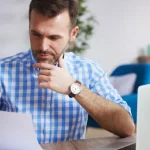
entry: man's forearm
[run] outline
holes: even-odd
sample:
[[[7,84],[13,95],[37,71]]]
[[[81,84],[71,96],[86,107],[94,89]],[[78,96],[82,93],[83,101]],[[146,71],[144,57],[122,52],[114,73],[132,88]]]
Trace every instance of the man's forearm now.
[[[135,126],[132,119],[130,115],[124,108],[119,105],[98,95],[94,93],[90,90],[87,88],[83,86],[83,90],[79,94],[75,96],[76,100],[80,103],[94,119],[98,124],[99,124],[105,129],[119,136],[124,137],[129,136],[133,134],[135,129]]]

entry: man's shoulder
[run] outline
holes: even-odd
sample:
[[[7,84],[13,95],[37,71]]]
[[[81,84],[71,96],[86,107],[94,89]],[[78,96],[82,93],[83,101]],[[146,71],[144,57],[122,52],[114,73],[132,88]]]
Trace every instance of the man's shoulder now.
[[[92,65],[97,65],[98,63],[92,60],[85,57],[79,56],[71,52],[67,52],[66,54],[65,52],[65,55],[67,59],[67,61],[68,61],[72,64],[76,64],[74,65],[79,64]]]
[[[95,71],[103,74],[104,72],[103,70],[98,63],[98,62],[95,61],[87,58],[85,57],[79,56],[71,52],[67,52],[65,55],[67,59],[68,64],[73,66],[75,67],[82,68],[82,67],[86,68],[90,71]]]
[[[12,63],[15,63],[20,62],[18,63],[24,62],[28,60],[30,55],[29,56],[29,51],[25,51],[27,52],[21,52],[11,56],[3,58],[0,59],[0,64],[5,64],[10,63],[8,64]]]

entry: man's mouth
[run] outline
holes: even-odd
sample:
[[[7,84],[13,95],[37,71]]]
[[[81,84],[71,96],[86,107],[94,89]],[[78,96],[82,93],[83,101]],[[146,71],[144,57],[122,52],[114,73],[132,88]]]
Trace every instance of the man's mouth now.
[[[39,54],[39,57],[42,58],[47,58],[52,55],[49,54]]]

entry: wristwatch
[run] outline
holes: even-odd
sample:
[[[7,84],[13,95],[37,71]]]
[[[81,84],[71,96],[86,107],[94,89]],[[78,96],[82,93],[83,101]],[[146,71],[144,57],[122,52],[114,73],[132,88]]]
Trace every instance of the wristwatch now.
[[[81,82],[76,80],[70,87],[70,91],[69,96],[70,98],[75,97],[75,95],[79,94],[81,91]]]

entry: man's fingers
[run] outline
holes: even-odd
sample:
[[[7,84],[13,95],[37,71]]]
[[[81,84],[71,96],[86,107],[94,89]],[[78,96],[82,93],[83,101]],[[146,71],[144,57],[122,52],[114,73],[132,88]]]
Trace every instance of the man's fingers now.
[[[39,75],[42,75],[49,76],[53,74],[51,72],[53,71],[41,69],[39,72]]]
[[[42,88],[49,88],[49,83],[45,82],[41,82],[40,84],[39,82],[39,87]]]
[[[62,68],[66,68],[63,57],[64,54],[63,54],[59,57],[58,61],[59,67]]]
[[[48,76],[43,75],[39,75],[38,77],[39,83],[42,82],[49,82],[50,81],[50,77]]]
[[[50,65],[52,64],[42,63],[35,63],[33,66],[34,68],[47,69],[49,70],[54,68],[56,66]]]

